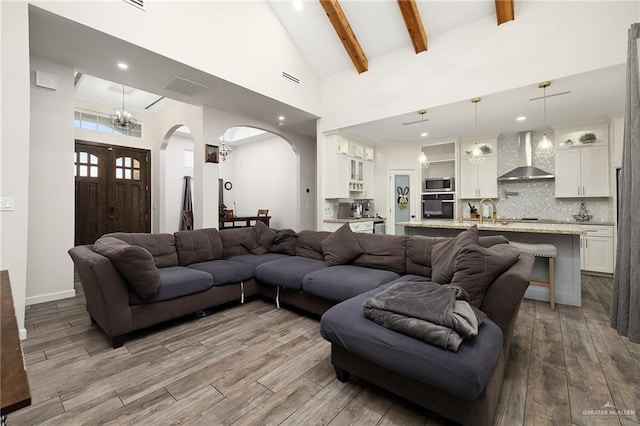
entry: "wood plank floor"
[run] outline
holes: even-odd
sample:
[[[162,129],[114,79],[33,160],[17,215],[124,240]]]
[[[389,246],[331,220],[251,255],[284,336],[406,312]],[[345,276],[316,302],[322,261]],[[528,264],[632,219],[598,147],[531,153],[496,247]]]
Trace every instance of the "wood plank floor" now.
[[[28,306],[25,321],[29,337],[24,343],[33,405],[8,416],[8,425],[62,424],[67,425],[83,424],[294,425],[322,424],[393,425],[443,425],[447,421],[366,383],[354,381],[344,384],[336,380],[329,358],[331,346],[318,335],[318,321],[259,300],[225,309],[206,317],[180,321],[137,335],[119,349],[111,349],[106,338],[89,320],[81,287],[76,283],[78,295],[70,299]],[[640,423],[640,345],[631,343],[608,326],[608,317],[612,279],[583,275],[583,308],[560,305],[553,312],[546,303],[525,300],[519,314],[496,421],[496,425],[632,425]],[[636,413],[609,414],[610,406]]]

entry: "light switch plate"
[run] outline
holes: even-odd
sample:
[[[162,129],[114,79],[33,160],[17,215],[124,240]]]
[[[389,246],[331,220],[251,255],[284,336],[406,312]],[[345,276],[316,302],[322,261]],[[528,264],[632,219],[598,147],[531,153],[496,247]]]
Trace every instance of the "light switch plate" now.
[[[0,197],[0,211],[14,211],[15,201],[14,197]]]

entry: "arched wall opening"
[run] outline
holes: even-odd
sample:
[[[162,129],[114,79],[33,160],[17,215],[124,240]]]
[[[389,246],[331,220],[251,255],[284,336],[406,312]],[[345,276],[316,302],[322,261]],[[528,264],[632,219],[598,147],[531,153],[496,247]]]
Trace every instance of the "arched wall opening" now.
[[[160,148],[159,199],[159,226],[160,232],[173,233],[181,229],[183,196],[185,187],[185,176],[190,176],[191,191],[193,195],[194,159],[194,140],[189,127],[179,124],[174,126],[165,134]]]
[[[298,229],[300,225],[300,162],[299,155],[289,141],[276,133],[252,126],[234,126],[226,130],[220,138],[220,144],[223,140],[232,150],[225,160],[220,159],[219,176],[223,183],[219,200],[229,209],[233,209],[236,216],[254,216],[259,209],[268,209],[271,217],[271,227],[278,229],[289,228]]]

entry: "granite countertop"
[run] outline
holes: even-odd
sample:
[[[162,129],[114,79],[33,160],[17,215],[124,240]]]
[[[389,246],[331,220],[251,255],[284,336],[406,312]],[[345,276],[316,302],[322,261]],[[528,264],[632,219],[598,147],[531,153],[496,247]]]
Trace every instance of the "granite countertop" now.
[[[395,223],[399,226],[420,228],[466,229],[475,224],[478,225],[478,230],[509,232],[531,233],[581,235],[586,233],[582,226],[574,223],[554,223],[535,221],[525,221],[518,222],[497,220],[493,224],[491,220],[486,220],[482,225],[477,221],[472,221],[466,220],[462,222],[455,220],[445,219],[441,220],[435,219],[430,220],[402,222]]]
[[[326,219],[326,217],[323,221],[327,223],[344,223],[351,222],[349,223],[358,222],[367,222],[371,221],[376,222],[381,222],[385,221],[385,218],[379,217],[373,217],[369,218],[361,217],[363,218],[359,218],[337,219]]]

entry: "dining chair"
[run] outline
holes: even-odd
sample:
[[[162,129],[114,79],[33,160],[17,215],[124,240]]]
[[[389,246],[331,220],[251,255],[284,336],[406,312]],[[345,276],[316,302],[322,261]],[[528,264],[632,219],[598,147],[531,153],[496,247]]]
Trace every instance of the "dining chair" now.
[[[268,216],[269,209],[258,209],[257,216]]]

